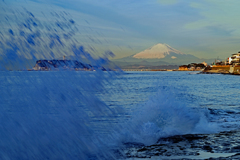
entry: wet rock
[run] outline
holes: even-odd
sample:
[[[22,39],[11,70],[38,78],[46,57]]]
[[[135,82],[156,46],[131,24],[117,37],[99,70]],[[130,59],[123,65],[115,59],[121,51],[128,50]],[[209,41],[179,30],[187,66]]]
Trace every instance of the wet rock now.
[[[186,141],[185,140],[192,142],[191,141],[202,139],[208,138],[207,137],[207,136],[199,134],[199,135],[192,134],[188,134],[186,135],[178,135],[165,138],[163,138],[159,139],[157,143],[159,143],[163,141],[168,141],[174,143],[178,143],[182,141]]]
[[[171,156],[171,153],[166,153],[165,156]]]
[[[229,151],[231,149],[229,148],[225,148],[224,151]]]
[[[148,149],[144,147],[145,148],[142,148],[136,151],[139,152],[148,151],[150,149]]]
[[[197,148],[199,147],[195,145],[191,145],[191,148]]]
[[[166,156],[196,156],[200,154],[199,151],[201,151],[213,153],[230,153],[239,152],[240,150],[240,141],[238,141],[238,137],[240,136],[240,131],[224,131],[226,132],[222,132],[214,134],[202,134],[190,135],[192,134],[185,135],[181,135],[164,138],[161,138],[156,144],[149,146],[140,146],[139,144],[135,145],[131,144],[130,146],[133,146],[133,149],[129,148],[128,152],[124,153],[128,153],[132,152],[132,154],[127,154],[131,156],[127,156],[130,157],[146,157],[151,156],[149,157]],[[225,157],[211,158],[216,160],[225,159],[240,159],[240,155],[235,155],[235,157]],[[183,159],[187,159],[187,157],[185,158],[181,158]],[[209,157],[205,159],[211,159]]]
[[[154,156],[158,156],[162,154],[159,153],[155,153]]]
[[[206,145],[210,145],[212,143],[206,142],[205,143]]]
[[[140,155],[135,156],[138,158],[148,158],[146,156]]]
[[[178,148],[181,150],[183,150],[187,148],[181,147]]]
[[[236,150],[240,150],[240,145],[238,146],[232,147],[232,149]]]
[[[205,145],[204,144],[203,149],[208,151],[211,152],[212,150],[212,149],[209,145]]]
[[[171,143],[176,143],[180,142],[184,140],[182,136],[176,135],[178,136],[174,136],[165,138],[161,138],[158,142],[158,143],[164,141],[173,142]]]
[[[142,143],[132,142],[125,142],[127,143],[123,143],[127,148],[136,147],[141,147],[146,146]]]
[[[156,149],[156,151],[161,152],[163,153],[167,151],[166,149]]]
[[[240,159],[240,153],[238,153],[234,155],[228,158],[235,159]]]
[[[187,134],[189,135],[185,135],[184,138],[185,138],[189,141],[197,140],[202,139],[204,139],[208,137],[203,135],[199,135]]]
[[[227,143],[222,143],[222,146],[229,146],[231,144]]]

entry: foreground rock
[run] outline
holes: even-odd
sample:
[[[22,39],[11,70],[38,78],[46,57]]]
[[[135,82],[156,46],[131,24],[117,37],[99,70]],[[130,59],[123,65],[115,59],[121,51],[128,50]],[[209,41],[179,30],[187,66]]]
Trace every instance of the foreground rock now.
[[[127,149],[123,151],[125,158],[136,158],[134,159],[143,158],[150,158],[173,159],[214,159],[218,160],[223,159],[240,159],[240,141],[239,136],[240,138],[240,130],[231,131],[223,132],[215,134],[197,134],[179,135],[166,138],[159,139],[159,140],[156,144],[149,146],[137,145],[131,146],[130,144],[126,145]]]

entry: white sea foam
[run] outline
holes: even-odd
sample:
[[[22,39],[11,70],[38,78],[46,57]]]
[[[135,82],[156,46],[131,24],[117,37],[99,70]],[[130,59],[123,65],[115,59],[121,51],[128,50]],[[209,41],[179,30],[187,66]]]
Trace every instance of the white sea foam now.
[[[158,138],[165,137],[175,135],[192,134],[197,133],[211,133],[219,131],[219,126],[215,123],[210,123],[206,115],[209,115],[208,110],[204,109],[198,109],[187,106],[189,105],[183,101],[185,100],[176,99],[175,95],[176,89],[175,92],[167,92],[159,91],[155,96],[151,96],[145,103],[139,105],[139,106],[134,113],[131,120],[127,122],[128,128],[127,126],[128,131],[126,131],[130,136],[126,137],[128,141],[140,142],[149,145],[157,142]]]

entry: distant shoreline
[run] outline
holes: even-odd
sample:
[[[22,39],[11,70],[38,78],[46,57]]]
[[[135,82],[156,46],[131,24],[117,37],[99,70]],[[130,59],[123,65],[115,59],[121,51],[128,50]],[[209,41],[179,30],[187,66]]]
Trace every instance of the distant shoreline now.
[[[185,70],[171,69],[120,69],[123,71],[166,71],[164,72],[168,71],[166,72],[175,71],[182,71],[180,72],[185,71],[200,71],[198,70]],[[29,69],[25,70],[18,70],[21,71],[51,71],[49,72],[54,71],[68,71],[67,69],[63,70],[65,69],[59,70],[40,70]],[[70,70],[73,71],[89,71],[87,70]],[[110,70],[113,71],[115,70]],[[9,71],[11,71],[10,69]]]
[[[201,71],[199,70],[185,70],[171,69],[121,69],[124,71]]]

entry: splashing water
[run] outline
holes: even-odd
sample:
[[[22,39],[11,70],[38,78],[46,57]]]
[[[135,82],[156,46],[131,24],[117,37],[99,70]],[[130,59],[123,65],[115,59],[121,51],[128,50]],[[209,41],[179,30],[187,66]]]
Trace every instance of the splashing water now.
[[[0,22],[5,26],[1,31],[1,41],[0,45],[1,53],[1,70],[0,78],[2,82],[0,86],[1,90],[0,96],[1,108],[0,118],[1,122],[0,128],[1,132],[1,139],[0,146],[6,148],[0,152],[1,159],[88,159],[92,157],[99,159],[111,156],[111,154],[105,155],[104,148],[102,141],[94,129],[95,124],[92,121],[116,115],[117,107],[113,108],[109,108],[98,96],[101,92],[108,92],[104,87],[116,74],[112,72],[102,72],[100,69],[95,72],[75,72],[71,71],[57,72],[28,72],[24,70],[32,68],[35,60],[42,59],[58,59],[64,55],[70,59],[76,59],[81,62],[85,63],[89,63],[93,66],[101,66],[109,62],[107,58],[115,55],[110,51],[106,51],[102,58],[98,57],[93,57],[82,45],[78,45],[78,41],[74,37],[78,30],[77,25],[73,19],[71,19],[69,14],[63,11],[59,13],[53,11],[50,22],[46,22],[37,18],[34,13],[27,10],[13,10],[3,3],[2,7],[6,7],[2,10],[5,20]],[[5,70],[22,70],[9,72]]]
[[[166,137],[176,135],[190,134],[201,133],[211,133],[219,131],[220,128],[214,123],[209,123],[208,117],[210,112],[206,109],[203,109],[188,107],[188,104],[183,101],[176,99],[176,96],[173,91],[167,91],[159,90],[155,96],[151,96],[145,103],[139,105],[133,113],[132,118],[128,123],[128,127],[125,133],[125,137],[124,141],[137,142],[142,143],[146,145],[150,145],[155,143],[162,137]]]

